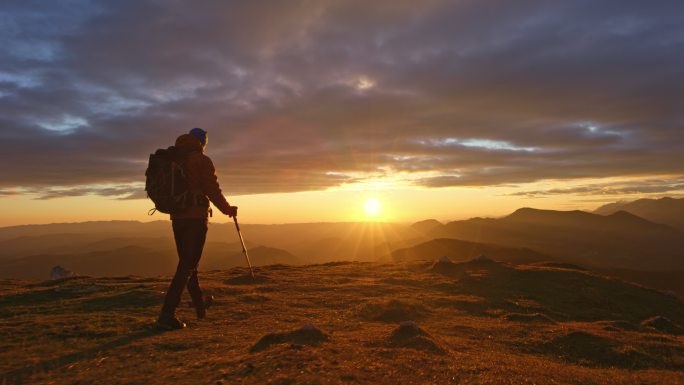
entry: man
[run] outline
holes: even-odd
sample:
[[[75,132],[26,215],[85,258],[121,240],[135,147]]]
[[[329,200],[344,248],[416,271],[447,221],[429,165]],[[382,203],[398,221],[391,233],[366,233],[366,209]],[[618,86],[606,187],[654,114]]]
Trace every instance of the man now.
[[[237,207],[229,205],[221,191],[212,161],[204,153],[208,140],[207,132],[200,128],[193,128],[189,133],[179,136],[176,141],[175,146],[187,154],[184,166],[189,189],[194,199],[194,204],[183,212],[171,214],[172,226],[179,260],[176,272],[167,291],[164,303],[157,324],[160,328],[168,330],[184,328],[186,324],[175,316],[175,312],[180,302],[182,293],[186,285],[199,319],[205,317],[207,308],[211,303],[213,296],[205,299],[199,285],[197,274],[197,267],[200,260],[206,237],[208,216],[211,212],[209,200],[223,213],[231,217],[237,216]]]

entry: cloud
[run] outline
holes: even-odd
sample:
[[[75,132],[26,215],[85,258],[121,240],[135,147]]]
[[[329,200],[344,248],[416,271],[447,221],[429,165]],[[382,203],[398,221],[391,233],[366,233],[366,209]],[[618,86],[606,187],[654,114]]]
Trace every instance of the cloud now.
[[[506,185],[553,179],[641,177],[645,187],[651,174],[684,175],[684,111],[684,31],[680,18],[684,4],[672,0],[651,4],[635,1],[523,1],[519,2],[435,1],[319,1],[269,2],[209,1],[199,5],[180,2],[136,1],[85,1],[49,4],[9,0],[0,13],[0,41],[7,52],[0,59],[0,138],[3,144],[0,189],[35,189],[43,199],[72,194],[116,195],[96,186],[141,183],[149,153],[172,144],[176,136],[194,126],[205,127],[210,133],[208,153],[216,164],[224,190],[231,194],[318,190],[388,174],[402,175],[411,184],[428,187]]]
[[[129,184],[117,185],[95,185],[71,187],[35,187],[23,189],[22,193],[31,195],[35,197],[34,199],[43,200],[47,200],[66,197],[73,197],[89,195],[93,195],[113,198],[122,200],[137,199],[141,199],[148,198],[144,189],[144,184],[134,183]]]
[[[672,178],[668,179],[651,179],[635,181],[604,183],[592,183],[574,187],[564,188],[558,188],[542,190],[529,190],[512,193],[507,195],[514,196],[537,197],[572,194],[577,195],[617,195],[640,194],[646,194],[669,193],[678,195],[684,192],[684,179],[680,178]]]

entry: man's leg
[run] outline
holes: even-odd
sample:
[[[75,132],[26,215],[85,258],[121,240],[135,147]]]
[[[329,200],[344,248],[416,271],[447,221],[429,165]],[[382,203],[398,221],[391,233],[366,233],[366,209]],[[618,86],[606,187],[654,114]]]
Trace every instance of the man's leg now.
[[[197,267],[191,271],[189,280],[187,285],[188,291],[192,299],[193,303],[196,307],[202,305],[203,305],[203,294],[199,285]]]
[[[207,224],[205,219],[188,219],[186,220],[177,220],[173,221],[174,236],[179,257],[179,261],[176,272],[167,292],[163,308],[162,309],[162,315],[174,317],[176,308],[180,302],[182,293],[199,261],[206,237]],[[192,290],[196,295],[199,287],[195,276]],[[201,290],[199,294],[201,297]]]
[[[199,284],[197,268],[202,254],[204,244],[206,239],[207,227],[206,222],[202,222],[197,224],[194,230],[197,242],[194,245],[193,254],[198,256],[197,261],[191,272],[187,285],[188,291],[192,299],[193,304],[197,311],[198,318],[203,318],[205,315],[205,299]]]

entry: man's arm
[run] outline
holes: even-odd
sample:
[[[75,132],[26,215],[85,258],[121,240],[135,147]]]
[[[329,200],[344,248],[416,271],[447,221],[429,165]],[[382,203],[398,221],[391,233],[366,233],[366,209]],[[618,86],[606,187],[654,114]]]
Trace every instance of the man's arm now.
[[[200,176],[200,181],[204,192],[212,203],[223,213],[226,215],[235,216],[237,210],[230,206],[223,194],[220,188],[213,163],[210,158],[206,156],[202,156],[202,173]]]

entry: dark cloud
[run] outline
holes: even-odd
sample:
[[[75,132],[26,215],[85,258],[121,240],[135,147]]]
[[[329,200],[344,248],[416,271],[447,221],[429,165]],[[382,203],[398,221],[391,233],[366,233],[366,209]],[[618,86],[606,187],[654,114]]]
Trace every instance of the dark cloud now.
[[[172,1],[115,1],[34,2],[25,0],[4,2],[0,15],[0,41],[5,49],[0,59],[0,138],[3,142],[0,193],[33,189],[43,199],[68,195],[140,196],[140,192],[102,189],[102,185],[122,186],[142,181],[148,153],[171,144],[176,136],[192,126],[206,127],[210,133],[209,155],[214,159],[226,192],[233,194],[323,189],[373,176],[402,175],[412,184],[430,187],[517,184],[541,180],[598,177],[644,177],[644,188],[650,175],[684,175],[684,111],[684,28],[681,24],[684,3],[673,1],[488,1],[304,1],[279,2],[207,1],[201,5]]]

